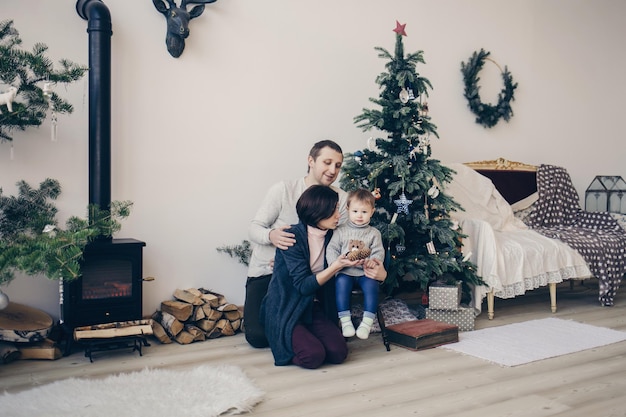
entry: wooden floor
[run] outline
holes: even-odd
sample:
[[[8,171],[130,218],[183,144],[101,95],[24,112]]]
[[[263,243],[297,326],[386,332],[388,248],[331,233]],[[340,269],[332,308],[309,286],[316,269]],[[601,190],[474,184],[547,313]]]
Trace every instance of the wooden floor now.
[[[517,417],[568,416],[626,416],[626,342],[620,343],[511,368],[501,367],[478,359],[442,349],[436,349],[414,352],[392,345],[391,352],[386,352],[378,333],[366,341],[356,340],[349,342],[350,352],[347,362],[337,366],[325,366],[317,370],[304,370],[293,366],[275,367],[269,349],[252,349],[245,341],[243,335],[239,335],[185,345],[161,345],[151,339],[151,346],[143,348],[143,356],[126,351],[114,351],[95,354],[93,364],[79,351],[55,361],[23,360],[0,366],[0,391],[16,392],[66,377],[84,377],[95,378],[115,373],[152,367],[181,369],[200,364],[237,364],[266,394],[264,401],[255,407],[251,415],[276,417],[313,416],[327,417],[338,416],[513,416]],[[587,281],[584,286],[576,284],[572,291],[567,282],[558,286],[558,312],[550,313],[548,292],[543,288],[513,300],[496,300],[496,317],[490,321],[483,312],[476,320],[477,329],[540,318],[555,317],[626,331],[626,290],[620,290],[614,307],[601,307],[597,300],[597,283]]]

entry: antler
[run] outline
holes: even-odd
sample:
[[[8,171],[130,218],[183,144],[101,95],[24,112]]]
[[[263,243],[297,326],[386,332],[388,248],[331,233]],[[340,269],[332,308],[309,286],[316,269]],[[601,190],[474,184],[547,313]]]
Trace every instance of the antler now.
[[[176,6],[175,0],[165,0],[168,4],[170,9],[178,8],[182,9],[186,9],[186,5],[189,4],[208,4],[214,2],[218,0],[181,0],[181,2],[180,6]],[[161,0],[153,0],[153,2],[157,8],[158,9],[160,8],[159,7],[156,3],[161,3]]]
[[[181,0],[181,3],[180,8],[185,8],[187,4],[209,4],[214,2],[218,0]]]

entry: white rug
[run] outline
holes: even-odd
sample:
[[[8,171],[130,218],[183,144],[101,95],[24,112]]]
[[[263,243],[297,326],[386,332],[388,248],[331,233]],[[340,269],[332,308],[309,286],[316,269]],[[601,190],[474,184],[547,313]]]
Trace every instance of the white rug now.
[[[5,393],[0,396],[0,415],[8,417],[31,417],[40,415],[48,417],[107,417],[142,416],[159,417],[171,416],[182,417],[209,417],[250,411],[262,398],[263,394],[247,377],[240,368],[228,365],[218,366],[209,366],[203,365],[190,370],[181,371],[161,369],[146,369],[137,372],[114,375],[101,379],[86,379],[70,378],[14,394]]]
[[[480,358],[504,366],[515,366],[610,344],[626,340],[626,333],[610,329],[580,323],[573,321],[554,318],[548,318],[460,333],[459,342],[441,346],[441,348],[455,351]]]

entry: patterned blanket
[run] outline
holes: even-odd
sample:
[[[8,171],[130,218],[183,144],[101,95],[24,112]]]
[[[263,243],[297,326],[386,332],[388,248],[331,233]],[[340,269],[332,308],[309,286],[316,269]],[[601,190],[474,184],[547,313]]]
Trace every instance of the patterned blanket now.
[[[587,212],[580,209],[579,198],[566,169],[549,165],[541,165],[537,172],[537,184],[539,199],[535,204],[535,208],[526,221],[531,228],[548,237],[561,240],[579,252],[587,262],[592,273],[599,281],[599,300],[603,306],[613,306],[616,292],[626,271],[626,232],[608,212]]]

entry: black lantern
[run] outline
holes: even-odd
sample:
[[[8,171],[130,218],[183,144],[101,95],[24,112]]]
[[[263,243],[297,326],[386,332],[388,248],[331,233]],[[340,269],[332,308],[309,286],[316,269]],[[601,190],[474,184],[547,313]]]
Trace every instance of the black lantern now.
[[[626,198],[624,198],[626,193],[626,183],[621,176],[596,176],[586,190],[585,195],[585,211],[606,211],[614,213],[626,213]]]

